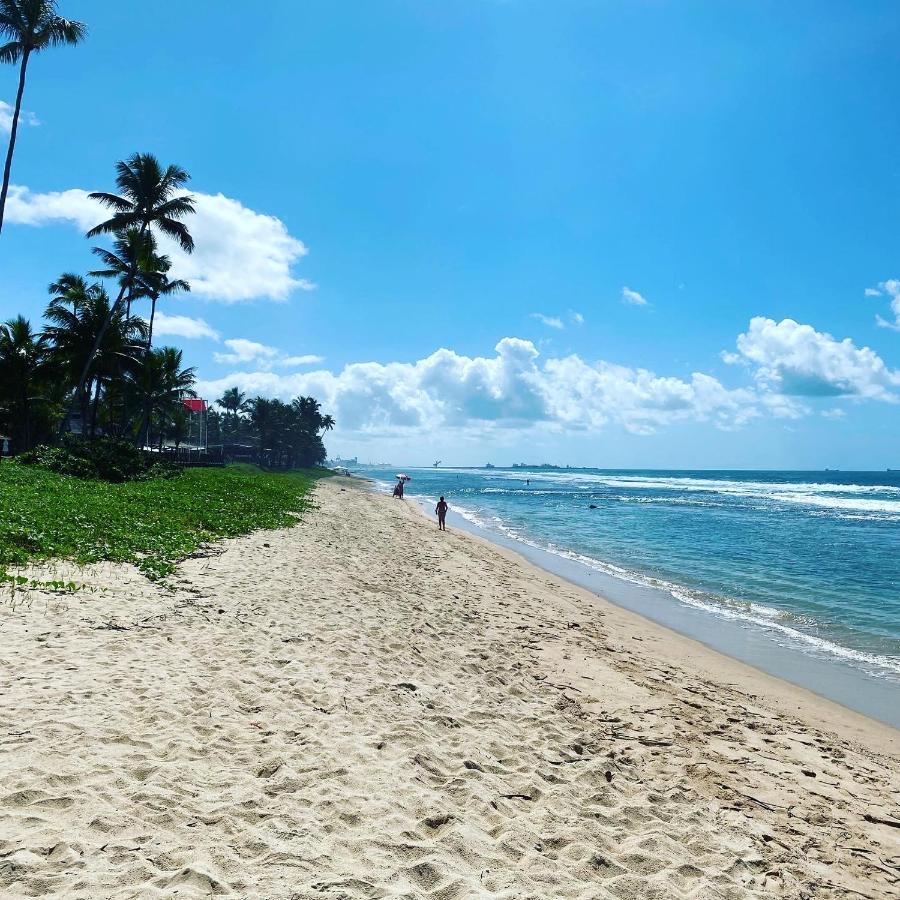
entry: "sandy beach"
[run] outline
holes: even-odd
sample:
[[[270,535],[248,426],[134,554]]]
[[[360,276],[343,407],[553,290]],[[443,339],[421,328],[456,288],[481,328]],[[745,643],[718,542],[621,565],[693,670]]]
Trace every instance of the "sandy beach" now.
[[[152,584],[131,568],[103,564],[81,572],[63,563],[42,571],[85,584],[79,593],[5,593],[0,604],[0,897],[468,898],[879,898],[900,896],[900,733],[718,654],[562,581],[509,552],[457,531],[441,533],[414,505],[369,492],[361,482],[334,478],[316,487],[316,505],[295,528],[230,540],[184,562],[166,585]]]

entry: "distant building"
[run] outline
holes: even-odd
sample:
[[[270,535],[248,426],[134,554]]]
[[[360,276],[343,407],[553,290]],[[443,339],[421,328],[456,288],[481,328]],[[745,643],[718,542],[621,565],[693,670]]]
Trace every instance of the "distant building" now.
[[[358,466],[358,458],[356,457],[345,459],[338,456],[333,459],[326,461],[326,465],[330,467],[341,467]]]

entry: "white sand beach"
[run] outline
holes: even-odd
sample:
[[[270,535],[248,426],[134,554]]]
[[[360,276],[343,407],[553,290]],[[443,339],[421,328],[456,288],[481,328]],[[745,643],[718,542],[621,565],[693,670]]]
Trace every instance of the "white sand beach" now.
[[[13,897],[468,898],[880,898],[900,896],[900,733],[717,654],[539,570],[522,559],[461,532],[440,533],[411,503],[391,500],[347,479],[329,479],[316,487],[316,505],[295,528],[232,540],[182,564],[167,586],[153,585],[132,569],[105,564],[80,573],[64,563],[52,568],[89,586],[76,594],[7,594],[0,603],[0,896]]]

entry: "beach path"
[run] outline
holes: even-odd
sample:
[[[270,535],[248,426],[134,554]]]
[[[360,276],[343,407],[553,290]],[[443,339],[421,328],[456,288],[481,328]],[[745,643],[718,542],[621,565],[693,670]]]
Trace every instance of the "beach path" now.
[[[900,896],[900,771],[896,733],[784,685],[777,704],[764,691],[767,680],[469,536],[439,532],[411,503],[377,495],[346,479],[329,479],[316,487],[316,505],[295,528],[232,540],[182,564],[168,586],[153,585],[131,569],[107,565],[65,574],[91,586],[75,595],[20,593],[0,601],[0,896],[68,897],[453,898],[827,898]]]

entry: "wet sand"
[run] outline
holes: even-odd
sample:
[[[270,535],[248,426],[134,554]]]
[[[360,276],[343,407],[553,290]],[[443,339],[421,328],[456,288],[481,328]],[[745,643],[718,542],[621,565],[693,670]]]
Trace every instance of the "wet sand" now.
[[[133,570],[108,564],[78,573],[61,564],[55,569],[90,586],[76,595],[6,595],[0,605],[0,895],[79,897],[454,898],[891,897],[900,886],[900,733],[741,664],[598,598],[507,551],[457,531],[441,533],[412,504],[368,492],[357,482],[333,478],[317,487],[317,506],[293,529],[237,538],[185,562],[167,587],[150,584]]]

